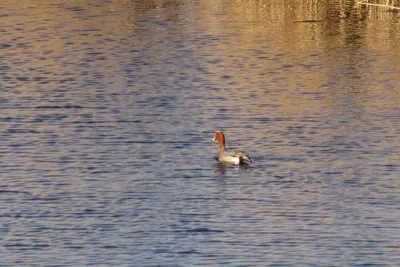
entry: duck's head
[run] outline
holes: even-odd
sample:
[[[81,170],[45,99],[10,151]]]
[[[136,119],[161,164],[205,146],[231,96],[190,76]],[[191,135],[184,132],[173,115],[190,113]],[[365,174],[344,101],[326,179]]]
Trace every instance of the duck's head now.
[[[212,140],[210,141],[215,141],[217,140],[221,148],[225,147],[225,137],[222,131],[216,131]]]

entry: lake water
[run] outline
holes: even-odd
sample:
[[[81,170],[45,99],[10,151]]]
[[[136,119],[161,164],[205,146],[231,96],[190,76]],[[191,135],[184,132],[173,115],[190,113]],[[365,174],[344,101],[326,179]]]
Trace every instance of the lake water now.
[[[330,266],[399,266],[400,255],[400,13],[377,8],[355,6],[354,1],[185,1],[181,0],[163,1],[60,1],[4,1],[0,2],[0,266]],[[210,142],[215,130],[224,130],[228,147],[248,150],[254,163],[249,167],[221,165],[215,159],[219,145]]]

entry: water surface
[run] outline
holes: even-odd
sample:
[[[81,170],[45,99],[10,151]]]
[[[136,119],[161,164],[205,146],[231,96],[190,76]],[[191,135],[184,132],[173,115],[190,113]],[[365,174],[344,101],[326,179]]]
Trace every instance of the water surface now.
[[[395,266],[400,260],[399,196],[400,158],[400,28],[399,13],[373,8],[358,7],[351,1],[321,3],[294,1],[62,1],[55,0],[14,2],[6,0],[0,4],[0,166],[1,264],[7,266],[362,266]],[[246,149],[255,163],[250,167],[225,166],[215,161],[218,146],[210,142],[215,130],[225,131],[228,147]]]

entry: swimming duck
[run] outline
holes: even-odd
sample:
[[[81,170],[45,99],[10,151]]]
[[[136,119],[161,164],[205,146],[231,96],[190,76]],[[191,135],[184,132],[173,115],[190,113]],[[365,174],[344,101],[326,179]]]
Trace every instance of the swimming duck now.
[[[217,140],[220,146],[218,154],[218,159],[219,161],[224,163],[239,164],[251,164],[252,162],[247,153],[242,151],[228,151],[225,146],[225,137],[222,131],[216,131],[212,140],[213,141]]]

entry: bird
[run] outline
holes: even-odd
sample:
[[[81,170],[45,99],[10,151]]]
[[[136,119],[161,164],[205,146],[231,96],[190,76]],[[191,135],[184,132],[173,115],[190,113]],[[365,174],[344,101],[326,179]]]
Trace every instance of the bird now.
[[[212,140],[211,139],[212,142],[217,141],[218,141],[219,145],[220,145],[218,153],[218,161],[222,162],[223,163],[227,163],[241,165],[248,164],[246,165],[252,164],[252,162],[248,154],[248,153],[241,151],[228,151],[225,146],[225,137],[223,132],[221,131],[216,131]]]

